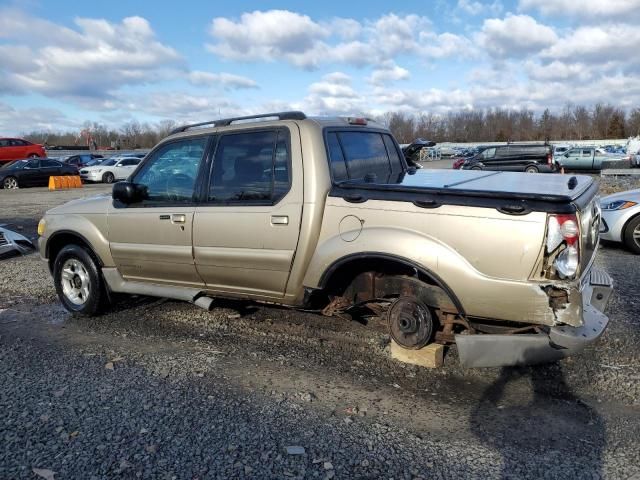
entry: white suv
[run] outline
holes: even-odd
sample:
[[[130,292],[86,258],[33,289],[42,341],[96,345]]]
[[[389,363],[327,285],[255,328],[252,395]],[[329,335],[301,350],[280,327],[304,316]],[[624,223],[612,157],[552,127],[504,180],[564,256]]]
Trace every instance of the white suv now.
[[[110,183],[119,180],[124,180],[133,172],[142,159],[135,157],[126,157],[122,158],[112,158],[105,160],[96,166],[85,167],[80,170],[80,175],[83,181]]]

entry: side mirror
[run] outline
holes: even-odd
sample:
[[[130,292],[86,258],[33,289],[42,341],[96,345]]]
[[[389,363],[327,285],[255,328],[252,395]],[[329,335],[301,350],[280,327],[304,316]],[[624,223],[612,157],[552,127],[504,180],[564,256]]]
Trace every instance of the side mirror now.
[[[146,196],[146,188],[147,187],[130,182],[118,182],[114,184],[112,192],[112,198],[128,205],[134,203],[142,201]]]

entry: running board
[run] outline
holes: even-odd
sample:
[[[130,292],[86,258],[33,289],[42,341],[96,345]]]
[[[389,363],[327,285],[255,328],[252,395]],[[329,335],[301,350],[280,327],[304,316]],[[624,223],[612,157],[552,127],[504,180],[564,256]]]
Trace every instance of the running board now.
[[[202,290],[198,288],[169,286],[136,281],[126,280],[119,273],[116,268],[102,268],[103,277],[108,287],[111,292],[150,296],[168,298],[190,302],[209,310],[214,299],[202,295]]]

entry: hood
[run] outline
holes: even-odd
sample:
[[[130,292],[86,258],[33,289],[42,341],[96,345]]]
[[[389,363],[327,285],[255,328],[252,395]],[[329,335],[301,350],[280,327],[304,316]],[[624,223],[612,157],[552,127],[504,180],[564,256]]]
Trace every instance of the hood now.
[[[601,198],[601,204],[608,203],[618,200],[623,200],[634,201],[640,203],[640,189],[631,190],[615,193]]]
[[[47,211],[47,214],[59,215],[62,214],[106,214],[109,206],[111,205],[112,200],[110,192],[99,195],[73,200],[64,204]]]
[[[108,166],[98,165],[94,165],[90,166],[86,166],[82,167],[82,170],[90,171],[94,171],[104,169],[109,168]]]

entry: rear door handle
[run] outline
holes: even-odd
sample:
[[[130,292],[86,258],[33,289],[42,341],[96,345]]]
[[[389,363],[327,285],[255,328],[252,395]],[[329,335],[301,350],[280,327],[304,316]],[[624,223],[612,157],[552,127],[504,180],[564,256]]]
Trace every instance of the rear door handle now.
[[[274,225],[288,225],[289,221],[289,217],[287,216],[271,216],[271,224]]]
[[[171,217],[172,224],[173,223],[185,223],[186,221],[186,215],[184,214],[173,214]]]

